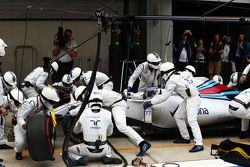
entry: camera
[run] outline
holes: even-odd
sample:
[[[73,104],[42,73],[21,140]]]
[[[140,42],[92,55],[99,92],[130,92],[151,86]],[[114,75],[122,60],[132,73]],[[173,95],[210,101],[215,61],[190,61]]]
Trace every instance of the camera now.
[[[191,30],[185,30],[183,34],[187,36],[191,35],[191,33],[192,35]]]
[[[59,47],[64,48],[68,42],[69,41],[67,37],[65,36],[63,31],[63,27],[58,27],[58,31],[56,35],[56,37],[54,41],[54,45],[57,45]]]

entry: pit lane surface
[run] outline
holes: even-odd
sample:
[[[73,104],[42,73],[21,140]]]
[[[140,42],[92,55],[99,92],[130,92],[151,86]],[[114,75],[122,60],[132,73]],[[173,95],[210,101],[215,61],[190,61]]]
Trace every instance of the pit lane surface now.
[[[187,144],[173,144],[173,139],[177,137],[173,134],[147,136],[146,138],[152,145],[151,149],[148,152],[144,157],[143,161],[147,163],[175,162],[191,161],[196,160],[209,160],[216,159],[210,155],[210,150],[211,144],[218,144],[222,141],[228,138],[232,140],[232,141],[250,144],[250,139],[239,139],[237,135],[238,135],[238,131],[232,131],[213,131],[208,134],[204,133],[204,142],[205,150],[197,153],[189,153],[188,151],[193,145],[193,143]],[[65,166],[62,159],[62,149],[63,137],[59,136],[56,142],[55,157],[55,161],[47,161],[37,162],[32,160],[29,155],[27,150],[23,152],[24,160],[20,161],[15,160],[15,155],[14,150],[0,150],[0,157],[4,159],[4,162],[0,163],[8,167],[52,167]],[[137,156],[135,156],[139,149],[126,137],[122,136],[118,137],[111,137],[109,140],[115,147],[127,160],[129,165],[131,165],[131,161]],[[94,167],[105,166],[123,166],[121,165],[104,165],[99,161],[95,159],[91,159],[88,166]],[[15,143],[11,142],[7,144],[13,145]],[[115,153],[114,156],[118,156]]]

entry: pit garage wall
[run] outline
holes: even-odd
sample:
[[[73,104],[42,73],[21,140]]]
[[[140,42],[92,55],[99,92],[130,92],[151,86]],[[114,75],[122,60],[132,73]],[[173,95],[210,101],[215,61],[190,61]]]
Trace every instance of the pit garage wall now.
[[[96,0],[46,0],[40,1],[36,0],[32,1],[8,0],[0,0],[0,38],[4,39],[8,45],[5,56],[2,61],[2,73],[10,70],[15,72],[18,69],[17,74],[18,80],[21,72],[21,81],[34,67],[43,65],[42,57],[47,56],[52,57],[51,52],[53,48],[53,43],[54,37],[57,32],[57,28],[62,24],[64,29],[68,28],[72,29],[74,38],[79,43],[85,40],[97,31],[97,22],[89,20],[95,18],[92,16],[97,9],[100,8],[109,14],[113,13],[101,3]],[[79,47],[79,55],[75,60],[75,66],[81,66],[85,71],[92,69],[94,63],[94,59],[96,55],[96,38],[91,40],[87,43]],[[109,72],[109,56],[110,34],[109,30],[107,34],[103,33],[101,45],[101,62],[99,68],[100,71],[107,73]],[[18,54],[18,65],[16,69],[15,65],[15,48],[20,45],[24,44],[25,31],[27,33],[26,42],[25,40],[26,45],[30,45],[37,49],[38,56],[37,65],[31,57],[31,50],[26,49],[24,53],[23,66],[22,71],[20,67],[22,63],[21,59],[22,57],[22,50],[19,49]],[[102,2],[106,3],[120,14],[123,14],[123,1],[118,0],[110,2],[110,0],[102,0]],[[137,1],[133,0],[130,0],[130,14],[135,15],[137,8]],[[25,30],[26,15],[28,19],[27,26],[27,31]],[[28,11],[27,15],[24,14]]]
[[[37,51],[37,64],[35,58],[32,63],[32,52],[31,49],[25,49],[24,52],[22,69],[21,69],[23,50],[18,48],[17,57],[15,54],[15,50],[17,46],[24,44],[25,28],[25,21],[1,21],[1,25],[0,38],[3,38],[8,46],[6,49],[6,55],[3,59],[2,70],[4,72],[10,70],[16,72],[17,77],[20,78],[20,72],[22,73],[21,80],[36,66],[41,66],[43,63],[42,57],[47,56],[53,58],[52,54],[53,44],[54,37],[57,32],[57,28],[61,25],[61,21],[48,21],[41,20],[37,21],[27,21],[27,34],[25,43],[34,47]],[[98,28],[96,21],[63,21],[63,25],[64,29],[70,28],[73,32],[73,36],[79,45],[80,42],[85,40],[93,34],[97,32]],[[89,70],[93,67],[94,61],[96,54],[96,37],[85,44],[79,47],[78,50],[79,54],[77,58],[74,59],[75,66],[81,66],[85,71]],[[108,47],[110,43],[110,35],[103,33],[102,37],[101,48],[101,61],[99,69],[104,72],[108,72],[108,55]],[[18,64],[16,68],[15,61],[16,57]],[[34,51],[33,55],[35,55]]]
[[[147,21],[147,53],[152,52],[158,52],[162,59],[162,62],[167,61],[172,61],[173,49],[172,41],[173,35],[173,23],[172,21],[160,20],[150,20],[152,21]],[[147,0],[147,14],[150,15],[172,15],[172,0]],[[164,45],[169,42],[170,41],[171,41],[169,46]]]

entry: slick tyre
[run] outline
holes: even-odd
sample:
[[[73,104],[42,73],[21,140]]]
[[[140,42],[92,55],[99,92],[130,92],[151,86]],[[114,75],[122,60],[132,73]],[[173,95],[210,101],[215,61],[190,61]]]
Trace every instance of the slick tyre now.
[[[54,156],[55,142],[55,129],[53,125],[52,120],[49,116],[45,115],[36,114],[28,120],[27,125],[27,140],[28,150],[30,155],[32,159],[36,161],[53,160]]]

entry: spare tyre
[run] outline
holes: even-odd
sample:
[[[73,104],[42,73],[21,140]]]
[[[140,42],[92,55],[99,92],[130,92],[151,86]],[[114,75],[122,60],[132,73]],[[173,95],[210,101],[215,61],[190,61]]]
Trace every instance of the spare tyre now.
[[[50,160],[54,160],[54,156],[55,142],[55,129],[53,125],[51,117],[48,116],[43,114],[36,114],[34,115],[28,119],[27,124],[27,140],[28,150],[30,155],[33,160],[38,161]]]

